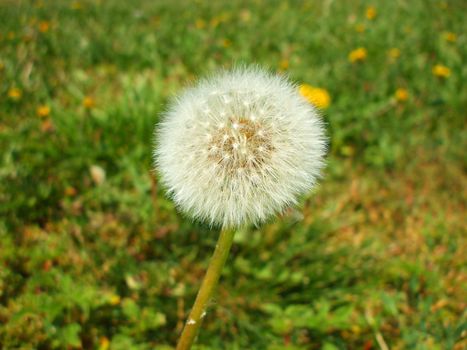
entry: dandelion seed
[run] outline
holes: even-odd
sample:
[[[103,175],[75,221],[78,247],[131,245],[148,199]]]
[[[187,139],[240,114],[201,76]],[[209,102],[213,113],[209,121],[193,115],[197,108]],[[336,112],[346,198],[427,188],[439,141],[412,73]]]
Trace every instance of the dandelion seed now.
[[[365,48],[361,47],[358,48],[354,50],[349,53],[348,58],[351,63],[361,62],[365,60],[367,56],[367,51]]]
[[[259,223],[297,202],[298,196],[308,191],[315,183],[322,169],[326,143],[322,121],[315,111],[298,92],[298,88],[282,77],[272,75],[257,68],[238,68],[220,74],[204,81],[189,89],[170,105],[157,131],[157,146],[154,154],[156,165],[161,174],[162,180],[180,209],[194,217],[225,227],[237,227],[249,223]],[[193,119],[192,111],[199,110],[205,97],[213,90],[219,91],[219,97],[211,98],[206,102],[212,113],[199,115],[197,119]],[[198,126],[188,130],[179,128],[190,119]],[[232,102],[226,106],[224,99],[228,95]],[[210,134],[213,138],[205,138],[206,134]]]
[[[232,101],[232,99],[227,96],[223,96],[224,105],[225,103],[226,105],[231,103]]]
[[[98,185],[102,184],[105,180],[106,176],[105,170],[101,167],[97,165],[92,165],[89,170],[90,172],[91,177],[95,184]]]

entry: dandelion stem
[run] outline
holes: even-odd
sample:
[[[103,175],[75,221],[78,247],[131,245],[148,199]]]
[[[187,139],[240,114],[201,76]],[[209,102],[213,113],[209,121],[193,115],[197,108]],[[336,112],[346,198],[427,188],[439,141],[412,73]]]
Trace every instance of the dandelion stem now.
[[[196,299],[178,342],[176,350],[189,350],[193,343],[203,319],[209,301],[217,285],[224,265],[227,259],[233,240],[235,234],[235,230],[223,229],[220,234],[215,250],[211,259],[205,276],[197,295]]]

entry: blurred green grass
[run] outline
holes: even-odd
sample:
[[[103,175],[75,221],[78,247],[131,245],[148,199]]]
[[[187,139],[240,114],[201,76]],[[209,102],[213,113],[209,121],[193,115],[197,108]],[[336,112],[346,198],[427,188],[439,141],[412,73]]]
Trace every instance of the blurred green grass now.
[[[331,140],[326,175],[319,188],[295,208],[258,229],[252,228],[239,233],[217,296],[206,318],[197,349],[438,349],[462,349],[466,347],[465,202],[465,107],[467,103],[466,29],[464,17],[467,7],[462,1],[218,1],[106,1],[2,1],[0,5],[0,278],[0,347],[7,349],[168,349],[174,344],[196,292],[216,240],[216,232],[177,213],[159,185],[151,163],[154,124],[168,99],[199,76],[236,63],[256,63],[290,76],[294,81],[327,89],[333,101],[323,113]],[[349,62],[349,53],[360,47],[368,50],[362,62]],[[432,71],[438,63],[450,69],[449,77],[435,76]],[[396,100],[396,89],[406,89],[409,99]],[[390,49],[398,48],[400,57],[390,57]],[[373,6],[377,16],[366,13]]]

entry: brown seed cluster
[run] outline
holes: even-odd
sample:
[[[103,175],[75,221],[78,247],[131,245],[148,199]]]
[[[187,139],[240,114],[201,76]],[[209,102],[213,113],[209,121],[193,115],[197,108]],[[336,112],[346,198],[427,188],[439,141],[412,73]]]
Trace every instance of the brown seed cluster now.
[[[225,124],[220,125],[209,135],[208,150],[208,156],[210,160],[221,166],[230,173],[235,172],[250,172],[259,168],[270,156],[273,148],[270,138],[270,132],[260,124],[261,123],[250,118],[231,116]]]

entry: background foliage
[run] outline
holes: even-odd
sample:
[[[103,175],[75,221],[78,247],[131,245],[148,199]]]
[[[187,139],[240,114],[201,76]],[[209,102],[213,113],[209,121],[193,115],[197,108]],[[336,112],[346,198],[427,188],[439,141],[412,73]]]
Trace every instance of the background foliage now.
[[[159,114],[168,98],[201,75],[236,62],[257,63],[290,76],[293,80],[325,89],[331,97],[330,107],[323,111],[331,139],[326,176],[317,190],[302,200],[304,204],[259,228],[250,228],[238,234],[216,299],[206,318],[197,349],[466,349],[466,282],[465,171],[466,52],[465,1],[416,0],[412,1],[141,1],[24,1],[2,0],[0,8],[0,349],[170,349],[175,343],[215,243],[217,232],[179,215],[161,189],[151,163],[152,133]]]

